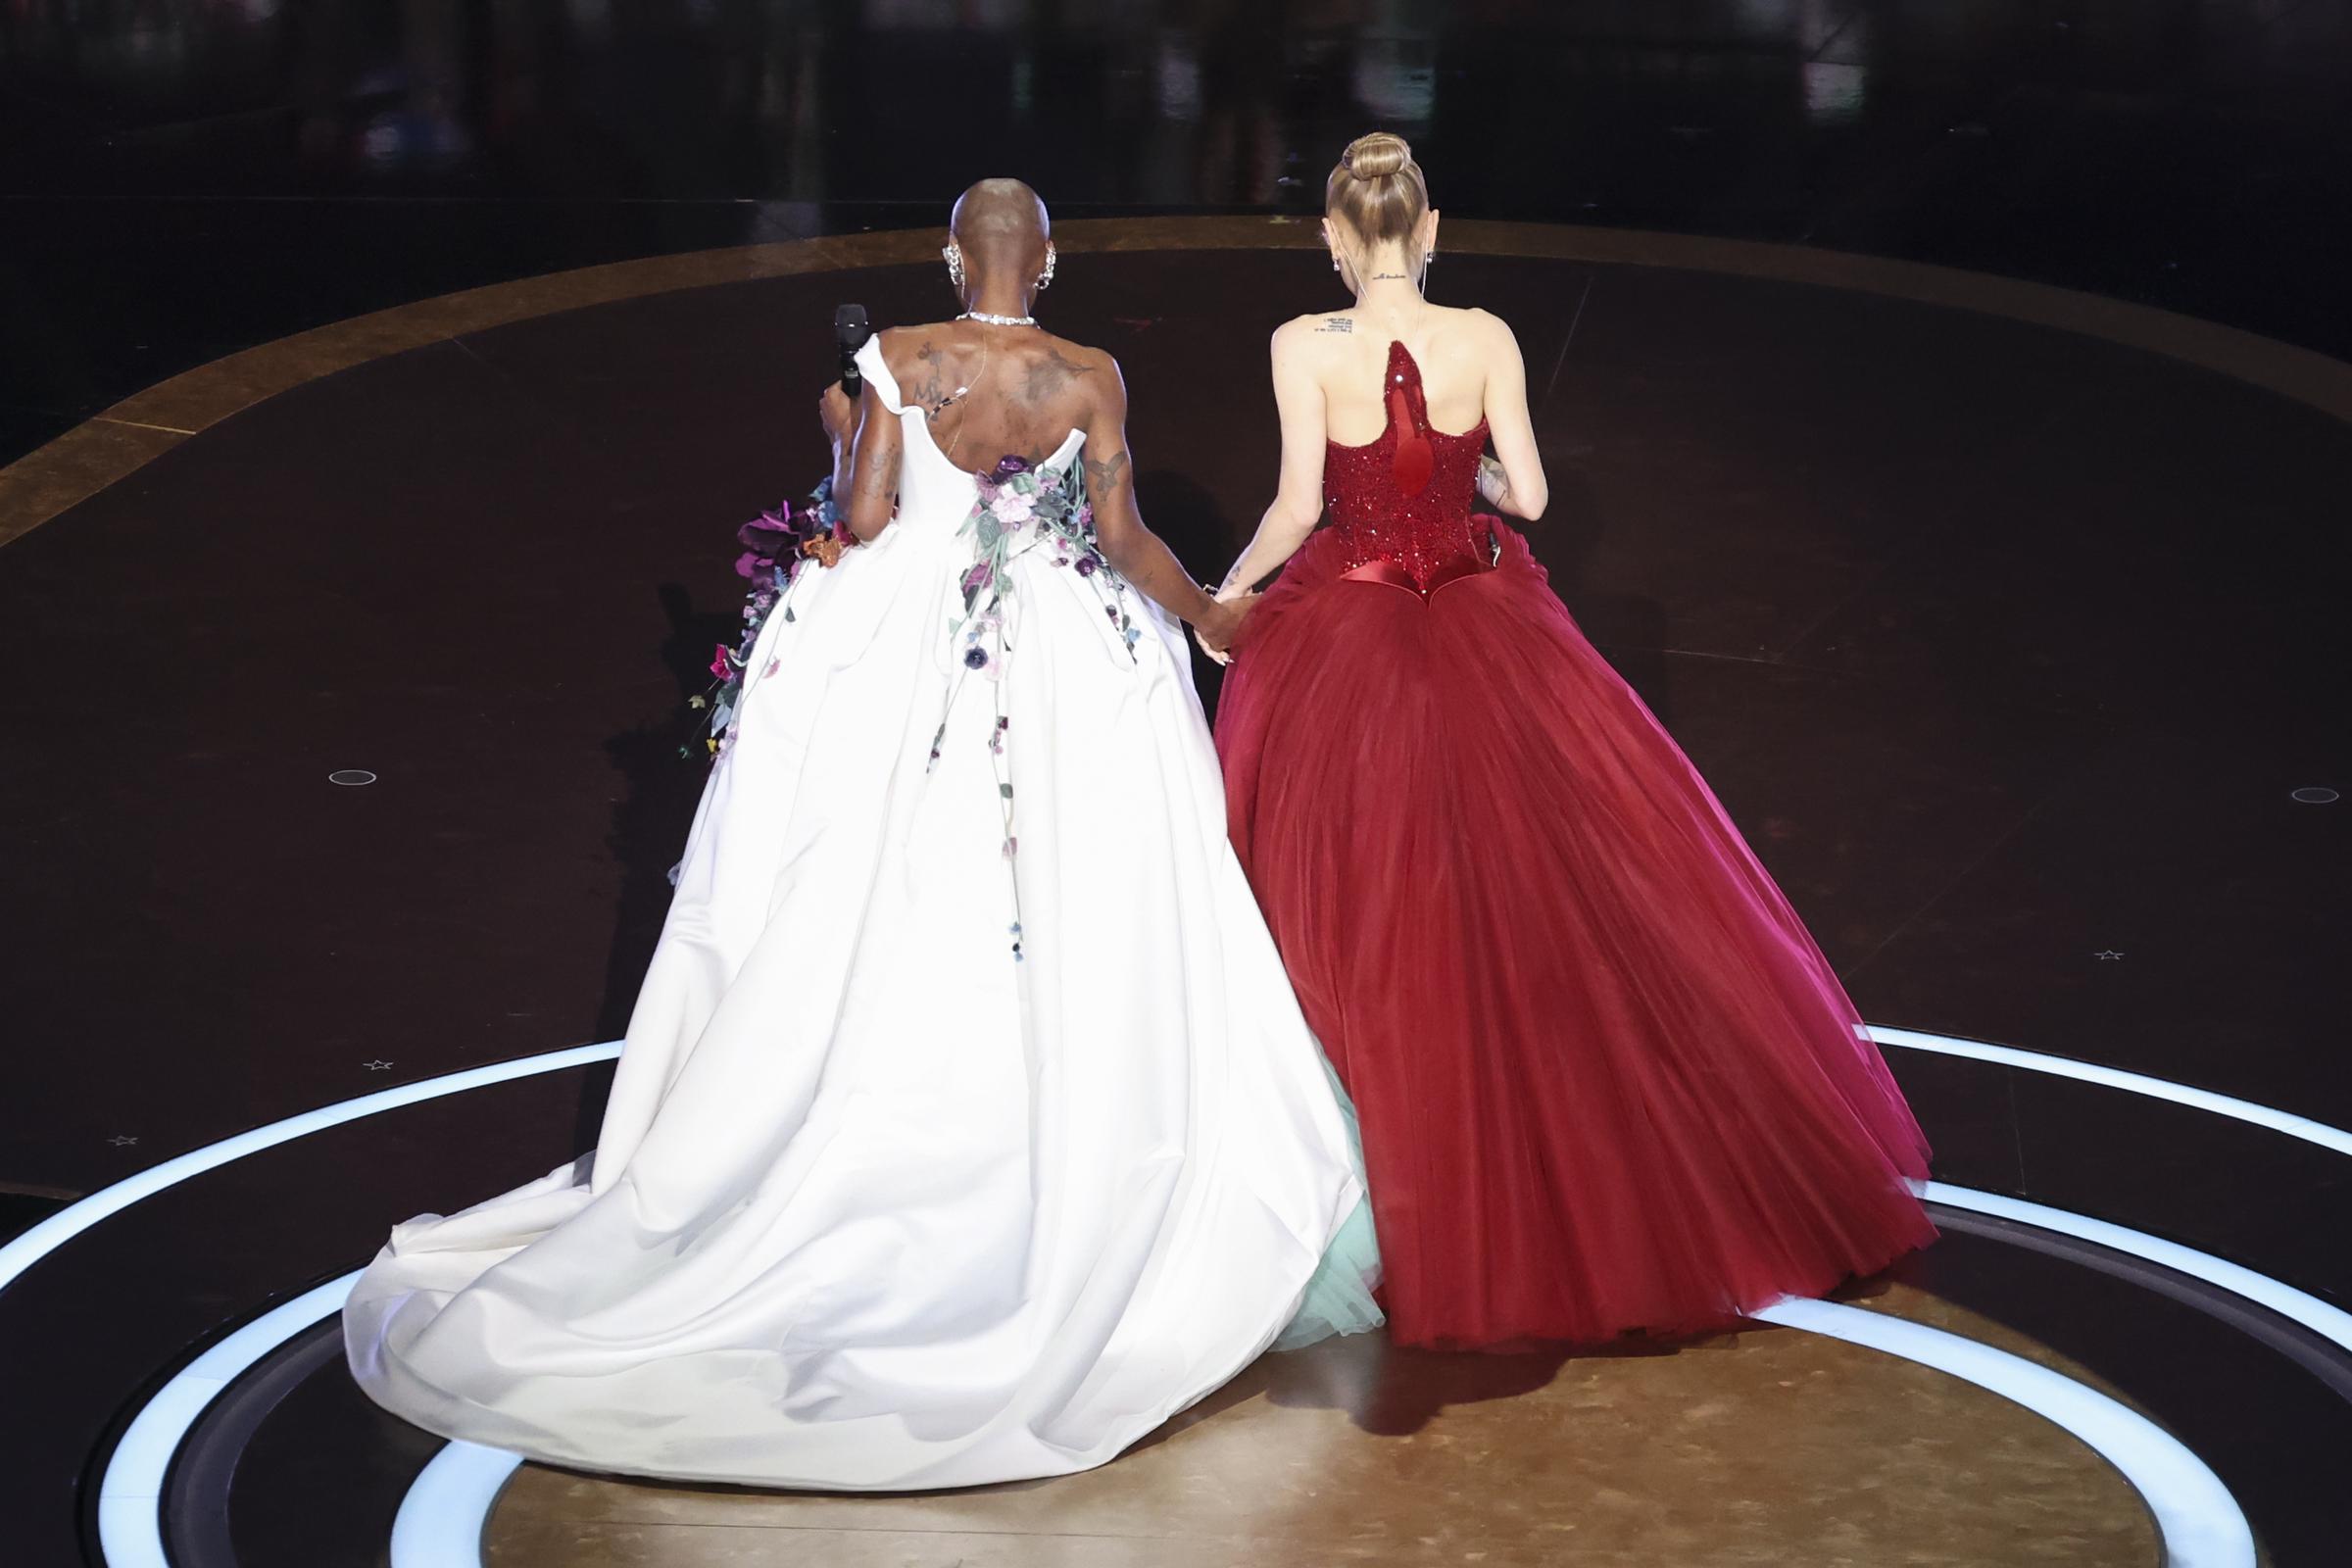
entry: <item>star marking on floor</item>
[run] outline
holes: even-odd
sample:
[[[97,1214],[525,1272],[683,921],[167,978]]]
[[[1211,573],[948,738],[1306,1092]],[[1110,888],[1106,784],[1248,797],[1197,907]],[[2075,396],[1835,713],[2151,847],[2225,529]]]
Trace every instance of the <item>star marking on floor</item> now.
[[[2121,960],[2126,956],[2123,952],[2111,950],[2104,950],[2093,954],[2094,958],[2103,961]]]
[[[371,1072],[390,1070],[395,1064],[391,1060],[376,1059],[364,1062],[363,1067]]]
[[[135,1136],[123,1135],[115,1135],[108,1140],[111,1146],[123,1148],[136,1145],[140,1140]]]

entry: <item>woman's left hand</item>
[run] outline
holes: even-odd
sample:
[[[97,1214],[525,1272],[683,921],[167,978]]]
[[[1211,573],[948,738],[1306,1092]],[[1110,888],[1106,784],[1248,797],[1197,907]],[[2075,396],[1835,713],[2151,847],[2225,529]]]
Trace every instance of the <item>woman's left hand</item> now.
[[[1208,591],[1206,583],[1201,585],[1209,592],[1214,602],[1220,605],[1237,603],[1253,597],[1247,585],[1229,581],[1224,587]],[[1194,627],[1193,634],[1203,654],[1221,666],[1232,663],[1232,654],[1228,647],[1211,645],[1209,640],[1201,636],[1199,627]]]

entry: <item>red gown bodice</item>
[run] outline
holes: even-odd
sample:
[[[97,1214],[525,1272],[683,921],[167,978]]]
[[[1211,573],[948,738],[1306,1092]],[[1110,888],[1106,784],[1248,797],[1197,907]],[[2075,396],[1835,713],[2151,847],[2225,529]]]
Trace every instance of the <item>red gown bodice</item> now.
[[[1478,464],[1489,434],[1484,417],[1468,432],[1450,434],[1432,427],[1419,368],[1401,341],[1390,344],[1384,389],[1389,420],[1378,439],[1357,447],[1327,441],[1324,487],[1326,508],[1347,546],[1351,569],[1385,563],[1410,579],[1410,586],[1426,594],[1442,579],[1491,564],[1480,550],[1471,509],[1476,493]]]

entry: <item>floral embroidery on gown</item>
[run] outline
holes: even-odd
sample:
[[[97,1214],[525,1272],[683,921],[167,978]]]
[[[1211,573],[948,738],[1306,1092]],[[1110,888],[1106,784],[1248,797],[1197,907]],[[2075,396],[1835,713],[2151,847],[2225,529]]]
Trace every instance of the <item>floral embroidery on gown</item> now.
[[[948,464],[870,342],[859,364],[906,434],[897,520],[829,569],[801,569],[757,631],[623,1052],[596,1153],[461,1214],[402,1224],[354,1291],[344,1317],[350,1363],[370,1397],[431,1431],[596,1471],[816,1489],[933,1489],[1062,1473],[1102,1463],[1223,1383],[1269,1346],[1378,1323],[1367,1288],[1375,1274],[1349,1123],[1226,839],[1222,788],[1178,628],[1108,571],[1093,550],[1074,432],[1045,463],[976,477]]]

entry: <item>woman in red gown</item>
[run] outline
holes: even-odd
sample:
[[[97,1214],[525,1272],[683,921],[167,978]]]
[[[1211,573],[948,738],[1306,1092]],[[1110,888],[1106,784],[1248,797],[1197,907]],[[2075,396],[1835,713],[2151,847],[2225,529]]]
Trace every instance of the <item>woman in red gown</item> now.
[[[1407,1345],[1469,1347],[1705,1331],[1786,1295],[1817,1295],[1928,1242],[1935,1233],[1906,1180],[1926,1175],[1925,1140],[1828,962],[1688,760],[1578,629],[1516,530],[1471,509],[1476,494],[1525,519],[1546,500],[1516,341],[1495,317],[1427,305],[1418,286],[1437,234],[1422,176],[1400,138],[1377,133],[1353,144],[1327,185],[1327,239],[1355,308],[1285,324],[1272,345],[1285,449],[1280,494],[1223,590],[1232,597],[1283,567],[1243,630],[1216,719],[1233,835],[1307,1015],[1359,1110],[1393,1338]]]

